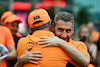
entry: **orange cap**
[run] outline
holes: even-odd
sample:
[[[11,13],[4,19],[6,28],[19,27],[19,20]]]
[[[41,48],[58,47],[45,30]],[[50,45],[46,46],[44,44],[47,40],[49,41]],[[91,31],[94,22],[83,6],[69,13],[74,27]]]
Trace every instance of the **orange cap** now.
[[[3,13],[1,17],[1,21],[2,21],[10,15],[14,14],[10,11],[7,11]]]
[[[9,23],[13,23],[11,22],[18,21],[20,23],[22,23],[22,21],[14,14],[9,16],[4,20],[4,24]]]
[[[45,9],[36,9],[31,12],[30,13],[28,17],[28,23],[31,29],[32,28],[37,27],[43,25],[47,23],[51,20],[49,16],[49,15]],[[42,21],[37,23],[38,22],[35,21]]]

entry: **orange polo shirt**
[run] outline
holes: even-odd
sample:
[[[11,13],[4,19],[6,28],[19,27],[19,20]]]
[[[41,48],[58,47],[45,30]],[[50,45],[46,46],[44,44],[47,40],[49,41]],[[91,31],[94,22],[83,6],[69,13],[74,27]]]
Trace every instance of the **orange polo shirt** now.
[[[33,46],[33,48],[29,51],[31,52],[35,51],[39,51],[42,52],[43,57],[41,61],[35,61],[39,63],[38,65],[32,64],[30,63],[26,64],[25,63],[23,67],[65,67],[68,62],[68,61],[77,67],[82,67],[78,65],[66,52],[64,52],[62,48],[58,47],[48,47],[42,48],[43,45],[39,45],[38,42],[39,39],[40,41],[40,37],[43,36],[48,36],[46,37],[54,36],[54,34],[53,33],[49,31],[38,30],[36,31],[31,35],[27,35],[27,36],[20,39],[17,45],[17,58],[19,58],[29,46]],[[75,45],[74,47],[73,44],[69,43],[67,44],[71,45],[73,48],[77,49]]]
[[[1,44],[7,47],[14,45],[15,45],[14,40],[12,34],[8,28],[4,26],[0,26],[0,44]],[[6,62],[7,61],[4,61],[0,63],[0,67],[7,67]]]
[[[73,47],[74,45],[77,49],[78,50],[83,53],[89,56],[90,57],[89,53],[88,52],[87,47],[84,42],[78,41],[74,41],[71,39],[70,38],[69,43],[73,44]]]

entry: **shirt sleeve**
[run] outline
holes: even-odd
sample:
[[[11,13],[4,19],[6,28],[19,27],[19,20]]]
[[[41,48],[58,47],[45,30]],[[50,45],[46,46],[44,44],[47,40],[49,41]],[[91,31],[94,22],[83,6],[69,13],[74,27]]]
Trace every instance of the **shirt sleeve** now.
[[[89,52],[88,54],[87,45],[86,47],[85,43],[81,42],[79,42],[77,48],[79,51],[89,56],[90,58]]]
[[[11,31],[7,28],[5,28],[5,33],[6,39],[6,43],[5,43],[7,47],[10,46],[16,45],[15,44]]]
[[[81,66],[75,61],[70,57],[69,57],[68,61],[76,67],[83,67]],[[78,49],[74,46],[72,45],[74,44],[68,43],[69,45],[76,49]]]
[[[17,59],[19,59],[20,56],[24,53],[28,46],[26,43],[27,41],[26,42],[27,38],[26,40],[23,36],[23,38],[20,38],[17,44],[17,52],[16,50],[17,55]]]

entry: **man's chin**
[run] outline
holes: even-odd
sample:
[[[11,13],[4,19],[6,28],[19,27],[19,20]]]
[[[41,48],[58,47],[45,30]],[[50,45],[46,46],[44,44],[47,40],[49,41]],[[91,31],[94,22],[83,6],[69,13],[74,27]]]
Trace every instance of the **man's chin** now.
[[[62,37],[63,40],[68,42],[70,40],[66,39],[63,39]]]

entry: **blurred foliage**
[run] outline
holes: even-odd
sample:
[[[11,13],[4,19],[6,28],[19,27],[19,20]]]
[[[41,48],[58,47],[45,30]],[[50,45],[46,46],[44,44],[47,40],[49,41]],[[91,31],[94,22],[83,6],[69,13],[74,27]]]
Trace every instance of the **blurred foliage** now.
[[[88,23],[88,11],[87,7],[82,7],[79,12],[78,14],[77,21],[79,25],[86,24]]]
[[[5,11],[6,11],[4,7],[0,6],[0,19],[2,15]]]
[[[54,7],[52,7],[48,10],[47,10],[50,16],[50,17],[52,20],[53,21],[55,15],[54,11]]]

